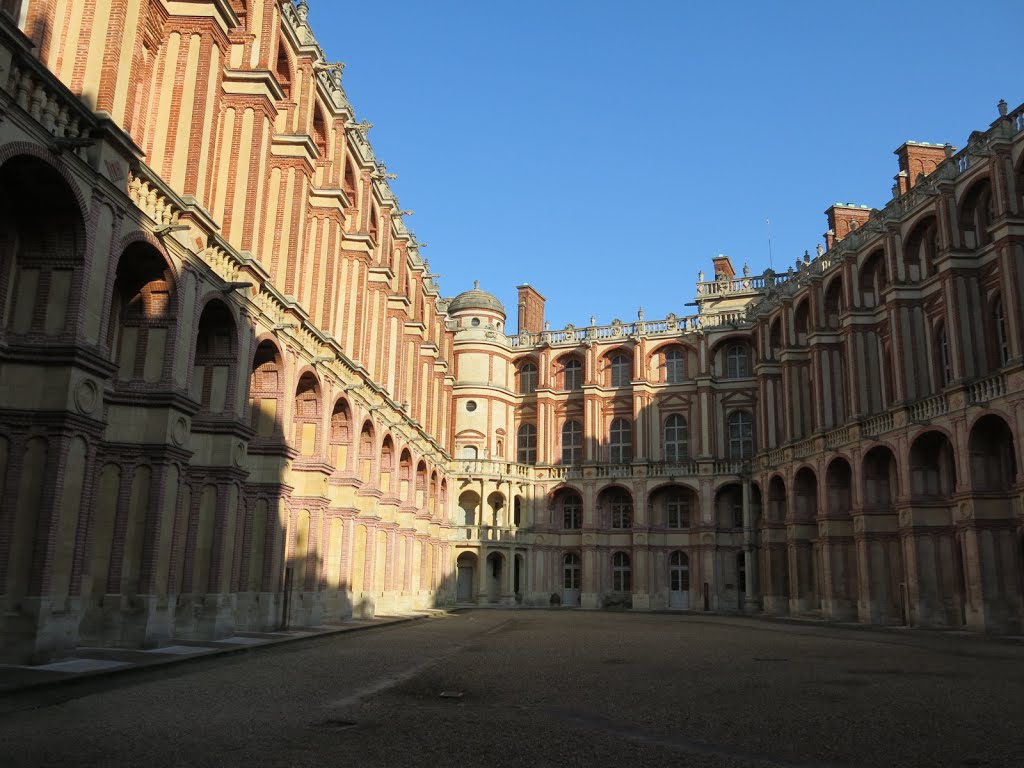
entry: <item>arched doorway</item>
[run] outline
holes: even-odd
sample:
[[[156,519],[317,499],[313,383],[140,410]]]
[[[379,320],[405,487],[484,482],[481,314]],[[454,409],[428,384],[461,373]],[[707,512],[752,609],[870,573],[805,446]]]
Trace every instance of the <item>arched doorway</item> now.
[[[457,593],[456,597],[458,602],[472,602],[474,598],[475,575],[477,560],[477,556],[471,552],[462,552],[457,559]]]
[[[563,558],[563,586],[562,605],[578,605],[580,597],[581,573],[581,567],[580,558],[577,553],[566,553]]]
[[[669,607],[676,609],[689,609],[689,595],[690,581],[688,556],[685,552],[675,551],[670,554],[669,569],[670,593]]]
[[[505,558],[500,552],[493,552],[487,556],[486,581],[486,593],[488,602],[494,603],[499,602],[503,592],[503,584],[505,577]]]

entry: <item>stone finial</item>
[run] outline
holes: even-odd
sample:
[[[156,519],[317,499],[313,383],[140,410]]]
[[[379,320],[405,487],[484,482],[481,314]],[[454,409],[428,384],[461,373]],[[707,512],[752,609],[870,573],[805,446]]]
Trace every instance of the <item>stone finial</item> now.
[[[998,112],[1001,117],[1005,117],[1007,114],[1008,107],[1007,103],[1004,99],[1000,99],[997,105]]]
[[[596,316],[592,314],[590,317],[590,325],[592,326],[596,325]]]
[[[480,281],[475,279],[474,284],[474,290],[479,290],[480,288]]]
[[[302,23],[306,23],[308,18],[309,10],[306,0],[300,0],[296,8],[297,15]]]
[[[705,274],[703,270],[698,271],[698,282],[704,282],[705,280]]]
[[[750,275],[750,268],[749,263],[744,262],[743,268],[742,272],[744,277],[749,277]]]
[[[644,317],[644,312],[642,306],[638,308],[638,319],[643,321]]]
[[[809,251],[805,249],[805,252],[803,256],[803,260],[804,264],[808,264],[811,262],[811,258],[809,254]]]
[[[820,243],[818,243],[816,247],[817,254],[819,257],[823,255],[824,251],[824,246]]]

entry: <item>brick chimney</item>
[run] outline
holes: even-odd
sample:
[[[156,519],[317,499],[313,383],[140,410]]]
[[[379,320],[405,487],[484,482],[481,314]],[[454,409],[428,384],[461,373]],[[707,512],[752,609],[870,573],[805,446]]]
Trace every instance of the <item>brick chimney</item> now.
[[[894,152],[898,157],[900,171],[895,178],[898,194],[902,195],[917,184],[919,177],[931,174],[941,162],[947,158],[947,146],[922,142],[906,142]]]
[[[539,333],[543,330],[545,298],[529,284],[518,285],[518,332],[526,331],[530,333]]]
[[[828,223],[828,230],[824,235],[826,243],[826,249],[831,249],[833,245],[847,236],[850,232],[863,226],[869,218],[872,210],[866,206],[859,206],[851,204],[836,203],[825,211]]]
[[[713,258],[714,276],[716,280],[732,280],[735,275],[735,271],[728,256],[721,254]]]

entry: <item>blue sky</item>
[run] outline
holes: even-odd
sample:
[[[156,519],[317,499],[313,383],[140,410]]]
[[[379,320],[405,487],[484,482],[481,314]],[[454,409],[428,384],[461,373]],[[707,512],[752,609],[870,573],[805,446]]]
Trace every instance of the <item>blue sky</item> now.
[[[826,207],[838,201],[881,207],[890,198],[897,146],[908,140],[964,145],[967,135],[992,123],[1000,97],[1014,107],[1024,100],[1020,31],[1024,26],[1024,2],[1004,0],[967,4],[907,2],[675,2],[400,0],[371,4],[309,0],[311,24],[329,59],[347,62],[343,83],[358,116],[375,124],[369,135],[377,154],[399,178],[391,183],[415,231],[447,297],[472,287],[473,279],[503,300],[515,326],[515,285],[527,281],[546,296],[551,327],[634,318],[641,304],[648,319],[691,313],[696,275],[720,252],[760,273],[769,264],[767,219],[771,219],[773,266],[779,271],[823,239]]]

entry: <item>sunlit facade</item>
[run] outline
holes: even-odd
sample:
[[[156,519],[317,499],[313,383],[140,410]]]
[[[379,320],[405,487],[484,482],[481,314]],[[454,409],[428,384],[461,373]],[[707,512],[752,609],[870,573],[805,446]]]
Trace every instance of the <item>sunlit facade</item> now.
[[[521,285],[514,333],[500,301],[478,288],[443,299],[359,119],[308,24],[306,4],[282,0],[128,0],[104,5],[56,0],[2,0],[0,21],[0,661],[52,659],[82,644],[130,647],[461,603],[755,611],[867,622],[1015,631],[1022,623],[1022,475],[1018,443],[1024,418],[1022,343],[1024,192],[1022,110],[1006,111],[962,149],[904,144],[893,200],[882,209],[830,207],[826,250],[784,272],[753,275],[721,256],[696,284],[696,314],[549,330],[538,290]]]

